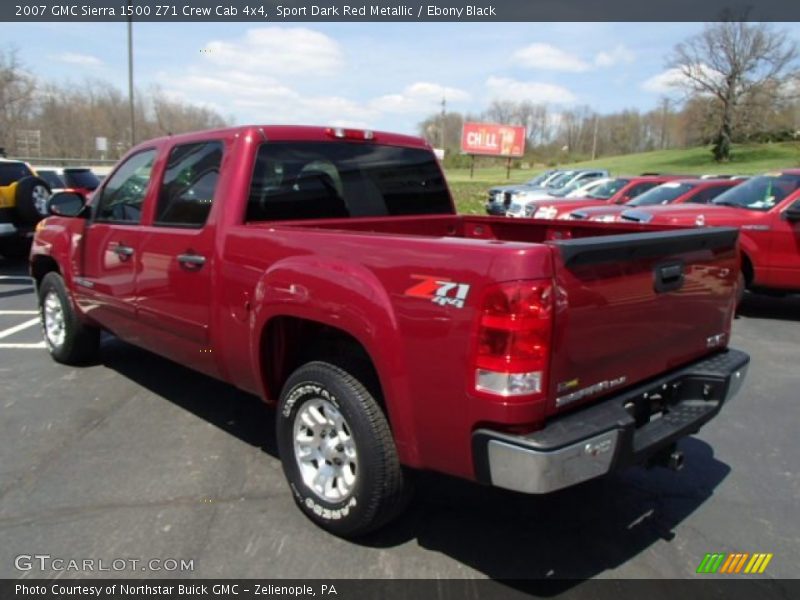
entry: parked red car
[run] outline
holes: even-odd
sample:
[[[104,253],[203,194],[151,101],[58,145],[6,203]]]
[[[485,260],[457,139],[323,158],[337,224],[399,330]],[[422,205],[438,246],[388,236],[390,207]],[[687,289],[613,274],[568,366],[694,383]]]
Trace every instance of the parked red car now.
[[[691,205],[631,208],[622,213],[622,220],[632,222],[689,226],[731,226],[740,228],[741,276],[742,289],[767,290],[774,292],[800,292],[800,168],[754,177],[720,195],[708,205]]]
[[[559,199],[539,201],[525,216],[541,219],[554,219],[569,218],[569,214],[575,210],[594,206],[613,205],[621,205],[637,197],[641,194],[661,184],[676,178],[675,176],[634,176],[630,177],[618,177],[601,186],[585,198]]]
[[[266,126],[233,128],[167,137],[139,144],[117,165],[85,207],[79,194],[61,191],[50,200],[53,214],[38,226],[29,266],[37,288],[47,349],[55,360],[74,365],[97,352],[101,330],[258,395],[277,407],[276,436],[285,474],[298,506],[312,521],[341,536],[354,536],[378,527],[399,512],[406,496],[402,466],[438,471],[521,492],[545,494],[638,462],[681,466],[676,440],[699,430],[739,390],[750,358],[728,347],[738,268],[736,229],[657,229],[644,225],[551,222],[457,215],[441,169],[430,147],[421,139],[386,133],[334,128]]]
[[[619,221],[622,213],[629,208],[689,203],[696,204],[707,204],[723,192],[739,184],[743,180],[717,179],[681,179],[664,183],[641,194],[632,200],[622,205],[609,205],[589,207],[572,211],[569,215],[569,219],[608,222]]]

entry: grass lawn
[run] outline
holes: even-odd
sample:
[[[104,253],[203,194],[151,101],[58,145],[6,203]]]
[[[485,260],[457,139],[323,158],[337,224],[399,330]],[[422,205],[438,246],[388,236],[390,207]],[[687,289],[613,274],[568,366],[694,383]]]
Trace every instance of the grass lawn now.
[[[718,164],[713,161],[709,147],[657,151],[603,158],[596,160],[558,165],[563,168],[583,168],[596,167],[609,169],[613,175],[628,175],[646,172],[662,172],[696,174],[710,173],[731,174],[755,174],[771,170],[800,166],[800,143],[793,142],[767,144],[735,145],[730,163]],[[506,180],[506,170],[504,166],[481,168],[476,166],[474,178],[470,179],[469,169],[450,169],[446,171],[447,180],[453,192],[459,212],[467,214],[484,214],[483,206],[486,199],[486,190],[493,185],[526,181],[543,169],[520,170],[512,168],[510,179]]]

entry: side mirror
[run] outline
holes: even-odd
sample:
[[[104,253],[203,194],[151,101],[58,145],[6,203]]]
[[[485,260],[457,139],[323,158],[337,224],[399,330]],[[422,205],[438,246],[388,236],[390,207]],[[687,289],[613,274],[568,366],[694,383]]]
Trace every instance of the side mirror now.
[[[788,221],[793,222],[800,221],[800,205],[795,204],[789,207],[783,211],[783,218]]]
[[[51,215],[63,217],[76,217],[80,216],[86,204],[86,200],[81,194],[71,191],[55,192],[50,198],[48,204],[48,210]]]

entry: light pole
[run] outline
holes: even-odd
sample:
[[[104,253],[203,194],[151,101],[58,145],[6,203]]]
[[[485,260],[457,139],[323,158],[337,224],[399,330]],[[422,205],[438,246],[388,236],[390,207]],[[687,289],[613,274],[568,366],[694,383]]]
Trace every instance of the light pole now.
[[[131,141],[131,146],[136,145],[135,116],[134,91],[133,84],[133,43],[132,20],[132,8],[131,4],[132,0],[127,0],[128,9],[129,9],[127,26],[128,36],[128,75],[129,97],[130,119]]]

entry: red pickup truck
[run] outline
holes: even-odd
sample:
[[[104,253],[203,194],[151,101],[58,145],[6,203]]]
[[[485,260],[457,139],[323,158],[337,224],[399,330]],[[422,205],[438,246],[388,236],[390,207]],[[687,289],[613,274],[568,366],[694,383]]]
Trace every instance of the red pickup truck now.
[[[584,219],[603,222],[615,222],[620,220],[623,212],[632,208],[665,205],[696,204],[707,204],[722,193],[731,188],[741,183],[741,179],[694,179],[686,178],[664,183],[641,194],[634,199],[622,205],[609,204],[578,209],[569,213],[569,218],[579,220]]]
[[[664,225],[697,226],[727,226],[740,228],[741,274],[740,290],[767,291],[771,293],[796,293],[800,291],[800,169],[792,169],[754,177],[718,196],[710,204],[631,208],[620,215],[623,221]]]
[[[739,390],[750,358],[728,347],[738,268],[737,232],[733,229],[657,229],[642,225],[547,222],[458,215],[432,149],[418,138],[352,129],[266,126],[227,129],[161,138],[134,147],[85,205],[76,193],[56,193],[49,204],[52,215],[37,227],[29,266],[37,286],[46,344],[54,360],[74,365],[97,353],[100,329],[258,395],[277,408],[277,439],[284,470],[297,504],[315,523],[341,536],[356,536],[381,525],[399,512],[406,497],[406,468],[430,469],[521,492],[542,493],[570,486],[634,463],[681,464],[677,439],[697,431]]]

